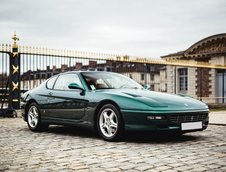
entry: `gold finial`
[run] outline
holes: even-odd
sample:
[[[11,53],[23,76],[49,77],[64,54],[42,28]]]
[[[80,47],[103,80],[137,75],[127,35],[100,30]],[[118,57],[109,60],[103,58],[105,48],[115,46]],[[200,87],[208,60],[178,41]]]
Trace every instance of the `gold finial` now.
[[[11,38],[14,40],[13,44],[13,48],[17,48],[18,46],[17,45],[17,41],[19,41],[19,39],[16,34],[16,32],[14,32],[14,36]]]

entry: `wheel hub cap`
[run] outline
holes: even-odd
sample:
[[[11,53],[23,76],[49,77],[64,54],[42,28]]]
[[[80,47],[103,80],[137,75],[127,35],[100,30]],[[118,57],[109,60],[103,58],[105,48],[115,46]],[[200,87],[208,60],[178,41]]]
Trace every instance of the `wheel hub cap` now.
[[[33,106],[31,106],[28,112],[28,122],[30,126],[30,127],[35,128],[37,126],[38,122],[38,111],[37,107]]]
[[[110,137],[114,136],[117,130],[118,126],[118,121],[117,116],[113,110],[109,108],[104,110],[103,110],[100,116],[99,123],[100,129],[102,133],[105,137]]]

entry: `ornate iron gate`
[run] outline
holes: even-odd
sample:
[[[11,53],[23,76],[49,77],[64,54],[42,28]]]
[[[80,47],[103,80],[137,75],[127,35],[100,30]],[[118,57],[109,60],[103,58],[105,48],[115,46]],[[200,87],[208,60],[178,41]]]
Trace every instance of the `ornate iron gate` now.
[[[5,47],[6,47],[5,45],[1,45],[0,58],[0,95],[1,109],[6,108],[6,107],[8,104],[9,89],[8,87],[10,71],[9,69],[10,54],[6,51]]]
[[[75,51],[59,50],[43,48],[39,48],[24,46],[17,46],[18,39],[15,33],[13,37],[13,45],[0,45],[0,86],[1,114],[2,114],[3,109],[11,112],[15,109],[20,109],[20,94],[37,86],[50,77],[61,72],[74,70],[107,71],[111,71],[123,74],[135,80],[141,84],[147,86],[156,91],[168,92],[177,94],[179,87],[188,82],[186,78],[188,78],[186,70],[190,69],[194,74],[193,78],[192,90],[196,90],[195,97],[200,99],[205,98],[205,95],[209,96],[208,90],[203,89],[203,87],[209,88],[208,84],[203,83],[203,78],[205,79],[209,77],[210,72],[214,73],[217,69],[225,72],[226,66],[214,65],[210,65],[209,63],[185,61],[181,60],[175,61],[166,61],[158,59],[150,59],[139,57],[134,57],[106,54],[94,53],[90,53]],[[186,73],[183,77],[179,76],[182,71]],[[167,84],[171,86],[171,90],[167,90]],[[185,93],[188,85],[184,85]],[[223,93],[222,98],[224,103],[225,96]]]

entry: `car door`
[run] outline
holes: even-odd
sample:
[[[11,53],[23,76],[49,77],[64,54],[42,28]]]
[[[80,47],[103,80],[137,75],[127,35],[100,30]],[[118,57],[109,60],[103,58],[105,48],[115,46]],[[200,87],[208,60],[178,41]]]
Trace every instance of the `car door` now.
[[[50,101],[51,103],[54,98],[51,96],[53,88],[54,85],[58,76],[54,76],[52,77],[47,81],[46,86],[46,91],[45,91],[43,95],[42,93],[42,98],[43,102],[40,107],[40,110],[42,114],[42,119],[46,119],[48,117],[49,111],[49,104],[48,104]]]
[[[81,82],[77,74],[73,73],[69,74],[61,74],[57,79],[52,90],[49,90],[49,98],[50,96],[48,103],[48,113],[47,113],[49,118],[54,118],[60,120],[79,120],[83,118],[84,114],[85,108],[87,104],[85,100],[83,95],[81,95],[81,90],[77,89],[69,89],[68,86],[69,84],[74,83],[78,84],[79,86],[83,87]]]

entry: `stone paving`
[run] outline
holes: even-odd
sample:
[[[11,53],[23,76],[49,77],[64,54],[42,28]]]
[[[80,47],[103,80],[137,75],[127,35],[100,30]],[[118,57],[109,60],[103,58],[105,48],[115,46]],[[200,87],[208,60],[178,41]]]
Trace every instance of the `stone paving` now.
[[[51,126],[48,131],[40,133],[31,132],[27,127],[26,123],[20,118],[0,118],[0,171],[21,171],[26,172],[38,171],[42,172],[49,171],[91,171],[96,172],[107,171],[111,172],[118,171],[127,171],[131,172],[136,171],[162,171],[166,172],[183,171],[226,171],[226,126],[210,125],[206,131],[187,134],[179,138],[172,135],[141,133],[128,133],[123,141],[113,143],[104,141],[93,133],[88,130],[77,128],[67,128],[60,126]]]

